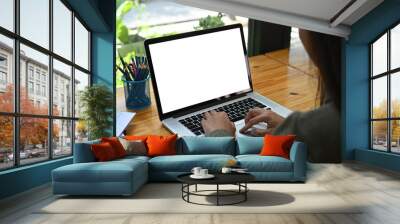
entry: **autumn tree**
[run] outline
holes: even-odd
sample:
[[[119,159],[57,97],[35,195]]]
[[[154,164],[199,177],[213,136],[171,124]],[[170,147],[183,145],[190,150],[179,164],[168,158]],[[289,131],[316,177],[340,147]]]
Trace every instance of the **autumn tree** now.
[[[373,122],[373,126],[372,124],[373,130],[373,135],[374,139],[378,138],[380,139],[385,138],[386,140],[387,132],[387,122],[385,121],[381,121],[377,122]],[[386,100],[379,102],[379,105],[373,108],[373,118],[386,118],[387,116],[387,102]]]
[[[387,122],[390,122],[388,121],[377,121],[373,122],[373,134],[374,139],[377,138],[386,138],[387,134]],[[373,107],[373,118],[387,118],[389,113],[387,111],[387,102],[386,100],[379,102],[378,106]],[[400,122],[398,121],[391,121],[391,129],[392,141],[398,141],[400,136]],[[393,99],[391,103],[391,117],[399,118],[400,116],[400,101],[397,99]]]
[[[393,120],[392,123],[392,141],[399,141],[400,135],[400,121],[398,120]],[[400,118],[400,100],[396,99],[394,100],[392,100],[392,106],[391,104],[392,112],[392,117]]]
[[[0,149],[12,149],[13,143],[13,118],[10,116],[0,116]],[[0,111],[5,112],[13,112],[14,102],[13,91],[13,87],[14,86],[10,85],[6,87],[6,92],[2,93],[0,93]]]
[[[36,145],[40,144],[43,146],[47,143],[49,126],[48,128],[48,119],[46,118],[20,117],[20,149],[24,149],[26,145]],[[13,116],[0,116],[0,147],[11,149],[13,148]],[[22,114],[37,114],[46,115],[48,109],[45,105],[47,104],[34,105],[33,101],[31,101],[27,92],[24,87],[20,87],[20,109]],[[7,112],[13,112],[14,102],[13,85],[9,85],[4,93],[0,93],[0,111]],[[53,127],[53,139],[59,136],[59,129],[55,124]],[[55,113],[59,113],[56,109]]]

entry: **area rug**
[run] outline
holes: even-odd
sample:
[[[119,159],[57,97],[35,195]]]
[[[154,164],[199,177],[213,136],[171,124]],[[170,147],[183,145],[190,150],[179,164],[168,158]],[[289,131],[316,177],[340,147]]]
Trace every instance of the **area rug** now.
[[[360,209],[357,205],[345,201],[331,192],[322,187],[315,184],[248,184],[249,189],[247,201],[236,205],[218,206],[209,206],[190,204],[182,200],[181,195],[181,185],[176,183],[151,183],[146,185],[132,197],[73,197],[69,196],[59,197],[37,210],[36,213],[69,214],[100,214],[151,213],[360,213]],[[195,202],[211,204],[215,203],[215,197],[211,196],[205,197],[192,196],[190,199]],[[240,199],[233,197],[225,197],[221,202],[228,203]],[[215,186],[206,186],[202,185],[198,190],[209,190],[215,188]]]

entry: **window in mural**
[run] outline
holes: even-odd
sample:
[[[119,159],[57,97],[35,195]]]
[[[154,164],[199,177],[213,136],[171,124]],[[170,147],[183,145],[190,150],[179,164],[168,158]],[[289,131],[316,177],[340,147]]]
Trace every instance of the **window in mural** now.
[[[81,131],[82,127],[77,128],[76,124],[79,119],[79,108],[73,109],[79,98],[74,95],[90,84],[90,32],[85,25],[75,14],[70,7],[60,0],[19,0],[19,13],[14,14],[15,0],[0,0],[0,26],[8,30],[0,29],[0,170],[36,163],[66,156],[71,156],[73,151],[73,144],[77,135],[75,130],[79,130],[80,139],[86,139],[86,131]],[[14,31],[14,17],[20,15],[18,26]],[[75,48],[72,47],[75,41]]]
[[[396,153],[400,153],[400,74],[400,24],[388,30],[370,45],[371,61],[371,135],[371,149]]]

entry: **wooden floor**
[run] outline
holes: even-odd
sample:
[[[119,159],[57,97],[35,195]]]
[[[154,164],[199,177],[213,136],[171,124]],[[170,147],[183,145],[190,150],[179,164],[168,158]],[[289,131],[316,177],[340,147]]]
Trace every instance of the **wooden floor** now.
[[[317,100],[318,72],[316,68],[310,60],[300,42],[296,42],[291,45],[291,48],[277,51],[263,55],[252,57],[249,60],[252,77],[252,81],[255,91],[271,99],[292,110],[304,111],[315,108]],[[157,110],[153,94],[151,92],[152,104],[148,109],[133,112],[138,112],[134,120],[127,129],[128,134],[134,135],[137,134],[155,134],[164,135],[169,133],[161,124],[158,118]],[[123,88],[117,89],[117,111],[130,111],[125,108]]]
[[[115,224],[178,224],[182,223],[203,224],[258,224],[265,223],[272,224],[279,223],[312,224],[316,223],[363,224],[400,224],[400,175],[355,163],[342,164],[328,165],[314,164],[309,166],[308,183],[315,183],[329,190],[350,203],[355,202],[365,204],[360,213],[352,214],[39,214],[34,212],[54,199],[49,186],[45,186],[7,200],[0,203],[0,223],[15,224],[25,223],[30,224],[65,224],[69,223],[80,224],[92,224],[96,223]],[[320,203],[317,199],[314,203]]]

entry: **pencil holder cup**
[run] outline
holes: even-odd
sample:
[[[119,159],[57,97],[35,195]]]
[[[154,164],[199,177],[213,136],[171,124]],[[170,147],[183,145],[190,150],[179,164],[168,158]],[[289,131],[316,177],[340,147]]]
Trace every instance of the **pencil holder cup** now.
[[[138,81],[128,81],[122,78],[124,85],[125,101],[127,109],[138,110],[147,108],[151,103],[149,84],[150,77],[146,78],[146,79]]]

